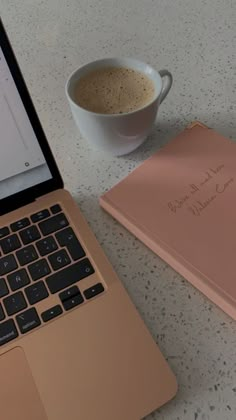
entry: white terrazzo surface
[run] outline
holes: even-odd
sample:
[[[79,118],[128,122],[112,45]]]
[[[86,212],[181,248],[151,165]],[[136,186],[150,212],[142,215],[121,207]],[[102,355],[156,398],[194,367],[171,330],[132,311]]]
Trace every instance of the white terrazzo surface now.
[[[0,12],[7,29],[40,117],[64,178],[66,187],[72,192],[101,244],[153,335],[177,376],[180,390],[174,400],[150,416],[147,420],[236,420],[236,324],[121,226],[99,208],[98,197],[194,119],[198,119],[231,138],[236,137],[236,0],[230,0],[75,0],[0,0]],[[94,153],[80,136],[72,120],[64,92],[65,81],[70,72],[78,66],[92,59],[115,55],[130,56],[147,61],[158,69],[166,68],[173,72],[174,85],[159,114],[159,124],[150,138],[140,149],[126,157],[118,158],[108,158]]]

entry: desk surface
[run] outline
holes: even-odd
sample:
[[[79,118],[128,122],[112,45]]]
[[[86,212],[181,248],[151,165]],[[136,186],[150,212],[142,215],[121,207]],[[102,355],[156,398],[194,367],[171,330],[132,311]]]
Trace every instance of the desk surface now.
[[[1,15],[8,32],[48,138],[64,178],[66,187],[72,192],[89,223],[147,325],[176,374],[179,382],[179,392],[175,399],[147,419],[160,420],[236,420],[236,324],[121,226],[99,208],[98,197],[193,120],[198,119],[232,139],[236,132],[236,92],[235,88],[236,48],[235,28],[236,24],[236,6],[233,0],[164,0],[96,0],[27,0],[21,1],[1,0]],[[98,58],[117,55],[136,57],[151,64],[158,69],[167,68],[174,74],[174,84],[171,92],[161,107],[157,126],[147,142],[140,148],[128,156],[119,158],[108,158],[89,149],[75,127],[65,98],[64,87],[66,79],[72,70],[86,62]]]

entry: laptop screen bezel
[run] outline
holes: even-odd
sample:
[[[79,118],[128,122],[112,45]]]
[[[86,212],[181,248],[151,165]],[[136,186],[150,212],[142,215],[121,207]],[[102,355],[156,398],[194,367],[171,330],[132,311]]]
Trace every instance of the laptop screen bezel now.
[[[52,176],[49,180],[43,182],[35,185],[20,192],[18,192],[6,198],[0,199],[0,215],[7,213],[31,202],[32,202],[41,196],[58,189],[63,188],[63,181],[48,143],[40,122],[30,96],[13,51],[0,17],[0,45],[14,80],[28,116],[36,136],[45,158],[47,164]]]

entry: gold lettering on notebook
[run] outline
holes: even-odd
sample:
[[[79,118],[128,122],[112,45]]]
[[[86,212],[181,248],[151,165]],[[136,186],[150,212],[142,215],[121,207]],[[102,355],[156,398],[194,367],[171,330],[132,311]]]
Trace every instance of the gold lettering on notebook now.
[[[215,200],[217,196],[216,195],[212,195],[212,196],[205,200],[201,201],[198,200],[197,202],[188,208],[188,209],[193,215],[198,216],[200,215],[202,211],[206,209],[206,207],[208,207],[211,202]]]
[[[234,178],[230,178],[228,181],[222,184],[217,184],[216,187],[216,192],[220,193],[220,194],[224,192],[233,181],[234,183]]]
[[[185,202],[189,200],[189,196],[187,195],[184,196],[179,199],[173,201],[175,202],[170,202],[169,201],[168,206],[172,212],[176,213],[177,210],[182,208]]]
[[[213,175],[208,171],[205,173],[205,177],[201,183],[200,181],[200,186],[203,186],[212,179]]]
[[[192,195],[195,194],[198,190],[199,192],[199,188],[194,184],[190,184],[190,189],[191,187],[190,192]]]
[[[210,168],[210,171],[214,174],[216,175],[218,173],[223,169],[225,165],[223,164],[219,165],[218,167],[214,168]]]
[[[218,166],[209,168],[202,174],[200,179],[196,182],[188,184],[186,193],[180,197],[168,202],[168,207],[171,212],[175,214],[182,209],[186,209],[194,216],[200,216],[202,212],[216,200],[218,196],[224,193],[230,186],[234,182],[234,178],[232,177],[228,179],[221,179],[225,175],[221,172],[225,168],[225,164],[219,164]],[[209,197],[200,198],[199,195],[202,192],[210,190],[211,189],[213,190],[209,192]]]

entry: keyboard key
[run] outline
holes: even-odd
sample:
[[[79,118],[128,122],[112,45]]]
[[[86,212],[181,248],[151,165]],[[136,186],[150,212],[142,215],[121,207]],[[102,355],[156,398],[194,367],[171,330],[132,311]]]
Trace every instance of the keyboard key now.
[[[73,286],[66,290],[60,293],[59,296],[62,302],[80,293],[79,289],[76,285],[74,286]]]
[[[11,272],[12,271],[18,268],[18,266],[15,258],[13,255],[10,255],[0,258],[0,275],[4,275]]]
[[[49,210],[45,209],[45,210],[40,211],[32,215],[31,214],[31,219],[33,223],[36,223],[50,216],[50,214]]]
[[[63,302],[64,309],[67,311],[75,307],[84,302],[84,300],[81,294],[79,294]]]
[[[70,266],[65,268],[54,274],[46,278],[46,282],[48,286],[51,293],[55,293],[63,289],[68,287],[73,284],[95,272],[89,260],[85,259]]]
[[[0,239],[1,239],[8,235],[9,233],[10,235],[10,231],[8,227],[2,227],[4,228],[0,228]]]
[[[33,225],[28,228],[23,230],[19,233],[22,241],[24,245],[28,245],[28,244],[33,242],[37,240],[41,237],[40,233],[37,227],[38,226]]]
[[[14,321],[11,319],[4,322],[5,323],[0,323],[0,346],[4,345],[5,344],[18,337],[18,334]]]
[[[16,316],[16,320],[20,330],[22,334],[26,333],[37,327],[41,324],[39,317],[35,308],[31,308],[27,310]]]
[[[62,210],[60,205],[58,204],[55,205],[51,207],[50,208],[50,209],[53,214],[57,214],[58,213],[62,211],[60,210]]]
[[[0,321],[2,321],[5,317],[5,316],[1,303],[0,305]]]
[[[60,250],[49,256],[49,258],[48,258],[51,265],[54,270],[57,270],[67,265],[71,262],[70,258],[66,250]]]
[[[63,313],[61,306],[59,305],[57,305],[53,307],[42,313],[41,316],[44,322],[47,322],[54,318],[58,316]]]
[[[25,269],[21,269],[7,276],[8,281],[11,289],[13,291],[17,290],[25,286],[30,283],[30,280],[27,273]]]
[[[29,225],[30,225],[30,220],[28,218],[24,218],[20,220],[11,224],[10,226],[12,231],[15,232],[24,228]]]
[[[48,297],[49,295],[47,290],[43,281],[38,281],[38,282],[29,287],[25,288],[25,292],[29,302],[32,305]]]
[[[48,235],[65,227],[68,225],[68,221],[66,217],[63,213],[61,213],[44,221],[39,223],[39,227],[43,235]]]
[[[37,262],[33,263],[30,265],[28,267],[32,280],[35,281],[41,278],[46,276],[46,275],[50,274],[51,271],[47,262],[46,259],[41,259],[43,260],[38,260]]]
[[[69,227],[61,231],[56,234],[56,237],[59,243],[62,247],[65,246],[74,261],[80,259],[85,256],[85,253],[79,241],[76,236],[71,227]]]
[[[0,298],[1,298],[9,293],[8,286],[7,288],[6,282],[2,277],[0,280]]]
[[[22,266],[31,262],[38,258],[37,252],[36,251],[33,245],[30,245],[16,252],[16,255],[21,266]]]
[[[53,236],[50,236],[46,238],[41,240],[36,243],[37,248],[41,256],[44,256],[54,251],[59,248],[58,247],[57,244]]]
[[[7,313],[10,316],[26,308],[27,306],[24,296],[22,292],[18,292],[16,293],[11,295],[2,300],[4,301],[3,302]]]
[[[0,241],[0,245],[4,254],[9,254],[7,253],[12,252],[21,247],[21,244],[17,235],[18,234],[14,234],[9,236],[8,237],[3,239]]]
[[[104,290],[104,288],[102,284],[101,283],[97,283],[97,284],[91,287],[84,291],[84,297],[85,295],[86,299],[90,299],[99,294],[103,292]]]

